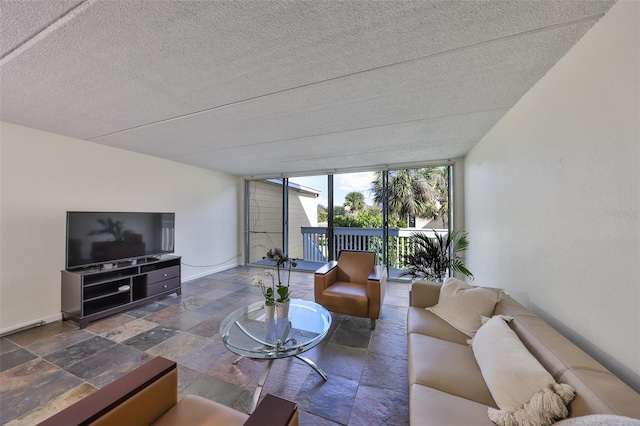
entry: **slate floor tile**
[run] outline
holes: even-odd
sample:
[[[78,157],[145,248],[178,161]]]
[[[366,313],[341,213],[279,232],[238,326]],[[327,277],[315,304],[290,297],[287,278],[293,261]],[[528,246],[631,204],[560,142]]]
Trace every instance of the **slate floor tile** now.
[[[50,337],[27,346],[27,349],[36,355],[43,356],[88,339],[94,336],[94,334],[85,330],[76,329]]]
[[[331,373],[352,379],[359,380],[362,373],[367,356],[367,351],[364,349],[329,343],[320,356],[316,365],[327,373]]]
[[[405,359],[376,353],[369,352],[360,381],[362,385],[374,386],[374,387],[393,390],[400,389],[408,389],[408,365]]]
[[[215,336],[219,333],[220,326],[223,320],[221,318],[213,317],[205,320],[201,322],[193,327],[189,328],[187,331],[191,333],[211,338]]]
[[[0,355],[15,350],[19,348],[19,346],[9,340],[5,338],[0,338]]]
[[[158,324],[147,320],[139,318],[109,330],[100,333],[100,335],[115,342],[122,342],[158,326]]]
[[[267,361],[263,361],[253,360],[239,356],[229,352],[221,358],[208,373],[208,375],[218,379],[235,385],[241,388],[245,388],[252,382],[257,383],[259,377],[267,365]]]
[[[34,381],[58,370],[60,368],[40,358],[35,358],[30,361],[18,365],[12,368],[6,370],[0,373],[0,395],[8,391],[25,386]]]
[[[204,374],[188,368],[178,364],[178,393],[180,393],[185,389],[192,384]]]
[[[0,399],[0,423],[6,423],[14,419],[35,409],[41,405],[82,384],[82,380],[75,376],[59,368],[57,371],[42,377],[24,386],[5,392]]]
[[[383,426],[404,426],[409,425],[409,413],[406,394],[402,392],[361,385],[358,389],[357,393],[349,421],[349,425],[358,426],[372,426],[376,425]]]
[[[328,374],[328,380],[324,381],[318,374],[309,376],[298,394],[296,400],[301,409],[344,425],[348,423],[358,387],[358,381],[340,376],[336,375]]]
[[[299,409],[299,426],[336,426],[341,424],[322,417],[316,415],[312,413]]]
[[[168,307],[166,304],[158,303],[157,302],[138,307],[127,311],[126,314],[137,318],[141,318],[151,314],[162,310]]]
[[[242,391],[242,388],[208,376],[203,376],[199,378],[192,384],[183,390],[179,395],[179,400],[190,394],[198,395],[211,400],[230,406],[236,399]]]
[[[277,360],[274,363],[265,383],[263,394],[270,393],[286,399],[294,401],[298,393],[306,381],[309,374],[318,374],[305,364],[300,364],[286,360]],[[251,383],[247,388],[252,390],[256,388],[257,382]]]
[[[356,348],[367,348],[371,338],[372,331],[369,327],[353,326],[353,322],[343,320],[343,322],[338,326],[331,339],[332,343],[343,345]]]
[[[201,336],[186,332],[181,332],[145,351],[152,356],[161,356],[171,360],[176,360],[184,355],[189,353],[197,348],[206,342],[206,338]]]
[[[70,373],[81,378],[96,387],[101,388],[130,371],[149,361],[153,356],[124,345],[119,344],[115,344],[104,350],[87,357],[77,362],[66,368]]]
[[[124,344],[137,349],[141,351],[145,351],[179,333],[179,331],[175,329],[165,327],[161,325],[139,334],[122,342]]]
[[[96,334],[102,334],[117,327],[121,326],[135,320],[135,317],[124,314],[117,314],[92,323],[86,327],[86,331],[90,331]]]
[[[12,334],[6,337],[9,340],[23,347],[27,346],[52,336],[76,329],[78,328],[68,322],[56,321],[51,323],[26,330],[18,333]]]
[[[230,353],[219,338],[209,339],[209,340],[199,347],[184,355],[176,360],[179,364],[201,373],[205,374],[212,370],[217,364],[221,362],[221,359]]]
[[[52,399],[46,404],[41,405],[25,414],[22,415],[6,424],[6,426],[14,426],[35,425],[47,419],[58,412],[89,395],[97,389],[93,386],[85,383],[78,386]]]
[[[407,337],[406,333],[400,334],[392,333],[381,330],[377,330],[373,333],[369,347],[369,352],[377,353],[394,357],[407,359],[407,345]]]
[[[184,313],[178,306],[169,306],[168,308],[147,316],[145,319],[147,321],[153,322],[157,324],[162,324],[174,319],[178,317]]]
[[[176,330],[185,331],[193,327],[210,318],[211,316],[197,312],[191,311],[183,314],[169,321],[162,324],[162,326],[166,328],[170,328]]]
[[[0,355],[0,372],[2,372],[20,365],[37,358],[37,356],[29,351],[23,348],[19,348],[17,349]]]
[[[94,354],[102,351],[115,344],[114,342],[99,336],[95,336],[91,338],[54,352],[44,357],[48,361],[60,367],[65,368],[76,362],[83,360]]]

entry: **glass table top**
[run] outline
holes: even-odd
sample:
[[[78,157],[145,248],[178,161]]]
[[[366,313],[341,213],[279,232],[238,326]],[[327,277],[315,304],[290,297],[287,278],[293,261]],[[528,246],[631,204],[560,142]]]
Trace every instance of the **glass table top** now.
[[[332,321],[330,313],[323,307],[313,302],[296,299],[291,299],[288,318],[274,318],[270,320],[265,320],[264,309],[264,302],[257,302],[232,312],[222,323],[220,327],[220,334],[226,347],[236,354],[255,359],[270,359],[281,358],[298,355],[314,347],[326,336]]]

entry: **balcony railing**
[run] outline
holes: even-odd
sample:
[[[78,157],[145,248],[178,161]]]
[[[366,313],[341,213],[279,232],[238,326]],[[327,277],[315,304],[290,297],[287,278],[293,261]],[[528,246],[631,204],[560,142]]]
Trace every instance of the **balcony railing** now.
[[[342,250],[368,250],[378,253],[377,260],[378,265],[382,263],[382,248],[383,228],[365,228],[335,227],[334,232],[334,253],[338,254]],[[388,248],[389,266],[393,268],[402,269],[404,256],[413,252],[414,247],[410,237],[412,233],[418,231],[434,235],[433,230],[415,229],[407,229],[389,228]],[[303,238],[303,246],[304,260],[314,262],[327,262],[328,256],[327,227],[300,227]],[[440,234],[446,234],[447,230],[435,230]]]

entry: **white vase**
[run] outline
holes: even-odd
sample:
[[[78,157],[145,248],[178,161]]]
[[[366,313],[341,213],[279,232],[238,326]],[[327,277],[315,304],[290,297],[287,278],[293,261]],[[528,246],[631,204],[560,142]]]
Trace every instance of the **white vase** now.
[[[265,321],[268,321],[274,318],[275,305],[269,305],[265,304],[264,308],[265,316]]]
[[[290,300],[285,301],[287,302],[276,302],[276,309],[278,318],[287,318],[289,312]]]

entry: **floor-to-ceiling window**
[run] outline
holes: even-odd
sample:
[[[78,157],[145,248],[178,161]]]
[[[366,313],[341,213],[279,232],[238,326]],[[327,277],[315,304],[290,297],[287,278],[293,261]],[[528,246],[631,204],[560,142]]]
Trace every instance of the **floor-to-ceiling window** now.
[[[246,186],[247,213],[246,222],[246,262],[251,263],[262,263],[262,258],[270,247],[282,247],[290,257],[299,259],[299,269],[314,270],[329,260],[336,259],[341,249],[370,250],[378,253],[378,263],[389,266],[390,277],[400,278],[404,269],[403,258],[411,248],[411,233],[416,232],[447,232],[450,225],[450,190],[451,166],[431,167],[296,177],[286,179],[248,180]]]

